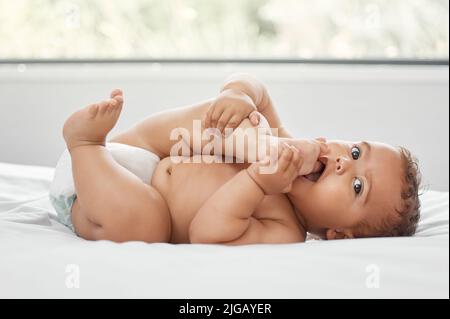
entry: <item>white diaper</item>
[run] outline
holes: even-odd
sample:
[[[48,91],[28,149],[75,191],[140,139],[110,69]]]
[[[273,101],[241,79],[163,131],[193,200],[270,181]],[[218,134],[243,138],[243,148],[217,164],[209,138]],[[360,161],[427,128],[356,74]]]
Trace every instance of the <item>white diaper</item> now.
[[[50,188],[50,199],[58,215],[59,221],[75,232],[71,219],[71,212],[72,206],[76,198],[76,194],[72,171],[72,167],[71,158],[69,153],[66,149],[62,155],[57,164],[53,181]],[[153,173],[160,160],[158,156],[146,150],[128,145],[116,143],[107,143],[106,147],[118,164],[122,166],[138,177],[146,184],[150,184]]]

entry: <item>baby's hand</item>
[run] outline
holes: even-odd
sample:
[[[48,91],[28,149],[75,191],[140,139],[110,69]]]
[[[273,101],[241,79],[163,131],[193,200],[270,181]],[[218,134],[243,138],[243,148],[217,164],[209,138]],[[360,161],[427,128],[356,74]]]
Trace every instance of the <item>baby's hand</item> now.
[[[205,128],[217,128],[222,134],[226,128],[234,129],[240,125],[243,120],[256,110],[256,107],[252,99],[246,94],[238,90],[232,89],[227,89],[222,92],[219,95],[212,103],[206,115],[205,122]],[[258,125],[259,121],[258,117],[252,116],[250,119],[253,125]]]
[[[326,139],[321,138],[309,140],[310,139],[303,139],[291,140],[287,141],[288,144],[298,149],[303,162],[298,172],[298,176],[304,176],[315,172],[319,169],[320,165],[318,162],[319,157],[327,151]]]
[[[294,147],[284,143],[278,154],[278,159],[275,171],[269,174],[264,174],[262,168],[267,166],[269,164],[269,160],[267,159],[261,162],[253,163],[247,170],[251,178],[256,182],[266,195],[271,195],[290,192],[293,181],[299,176],[298,172],[303,162],[299,151]]]

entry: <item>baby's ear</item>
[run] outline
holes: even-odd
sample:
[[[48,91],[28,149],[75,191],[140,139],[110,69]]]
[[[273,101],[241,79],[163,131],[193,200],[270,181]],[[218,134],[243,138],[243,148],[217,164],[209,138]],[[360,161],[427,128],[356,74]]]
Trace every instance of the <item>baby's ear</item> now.
[[[339,229],[328,229],[326,232],[326,239],[329,240],[346,239],[350,239],[354,238],[353,232],[351,230]]]

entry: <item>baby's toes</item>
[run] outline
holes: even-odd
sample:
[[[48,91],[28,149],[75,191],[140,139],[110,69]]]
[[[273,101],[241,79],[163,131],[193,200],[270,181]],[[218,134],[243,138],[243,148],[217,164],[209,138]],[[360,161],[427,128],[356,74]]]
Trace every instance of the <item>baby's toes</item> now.
[[[122,106],[123,104],[123,97],[120,95],[118,95],[114,97],[113,100],[115,101],[115,105],[118,106]]]
[[[109,114],[114,117],[118,117],[120,114],[122,109],[123,103],[121,100],[117,100],[115,97],[113,100],[112,98],[110,105],[110,109]]]
[[[113,114],[116,109],[117,109],[118,103],[115,99],[111,99],[107,101],[108,103],[105,114]]]
[[[118,96],[123,96],[123,91],[120,89],[116,89],[112,91],[110,97],[113,98],[117,97]]]
[[[103,101],[99,103],[98,104],[99,112],[98,110],[98,115],[102,116],[108,113],[108,112],[110,108],[110,102],[109,100],[107,101]]]

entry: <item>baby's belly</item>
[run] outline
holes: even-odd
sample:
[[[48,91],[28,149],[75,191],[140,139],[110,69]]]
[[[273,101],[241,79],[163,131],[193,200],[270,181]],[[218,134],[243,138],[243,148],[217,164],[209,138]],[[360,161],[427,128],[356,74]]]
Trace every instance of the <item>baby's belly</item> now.
[[[152,184],[162,195],[165,199],[171,213],[172,225],[172,237],[171,242],[176,243],[189,243],[189,226],[196,213],[206,200],[224,184],[239,172],[248,166],[241,164],[216,164],[188,163],[174,164],[169,157],[160,162],[155,171],[152,180]]]

